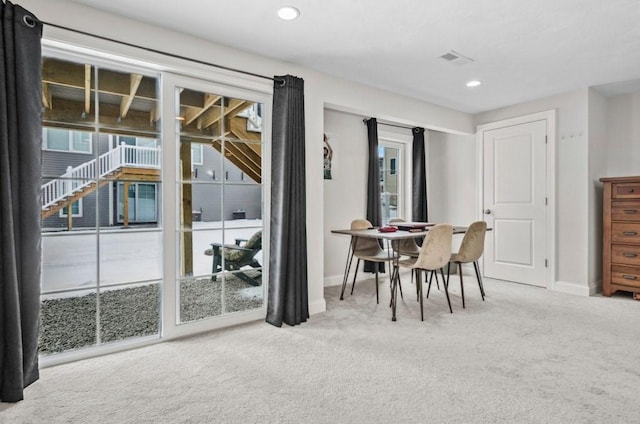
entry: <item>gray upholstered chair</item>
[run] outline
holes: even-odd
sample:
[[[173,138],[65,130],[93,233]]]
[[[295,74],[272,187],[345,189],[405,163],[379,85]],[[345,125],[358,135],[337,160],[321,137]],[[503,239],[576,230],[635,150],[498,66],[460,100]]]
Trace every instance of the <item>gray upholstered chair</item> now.
[[[417,270],[417,271],[434,271],[440,270],[444,283],[444,287],[450,312],[452,313],[451,304],[448,291],[448,281],[445,280],[443,268],[450,261],[451,255],[453,228],[451,224],[437,224],[428,231],[425,237],[418,257],[401,260],[399,262],[399,266]],[[424,320],[423,305],[422,286],[421,277],[419,272],[417,280],[421,311],[421,320]]]
[[[486,222],[482,221],[478,221],[472,223],[468,228],[465,234],[459,249],[457,253],[454,252],[451,257],[451,263],[457,263],[460,280],[461,293],[463,308],[465,307],[462,267],[462,263],[473,263],[483,302],[485,294],[477,260],[482,256],[484,249],[484,243],[487,226]]]
[[[393,262],[394,257],[393,253],[383,249],[381,247],[378,240],[371,238],[355,237],[353,249],[353,254],[357,259],[356,267],[352,283],[351,294],[353,294],[357,274],[360,262],[363,261],[368,261],[376,263],[375,270],[376,298],[377,303],[379,303],[379,294],[378,285],[379,275],[377,263]],[[372,224],[368,220],[362,219],[357,219],[352,222],[350,227],[352,230],[373,228]]]

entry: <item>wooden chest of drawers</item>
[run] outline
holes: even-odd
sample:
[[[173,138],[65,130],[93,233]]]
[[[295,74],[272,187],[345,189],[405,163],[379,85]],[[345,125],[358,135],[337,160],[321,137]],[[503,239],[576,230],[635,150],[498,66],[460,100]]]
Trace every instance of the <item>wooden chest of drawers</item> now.
[[[634,292],[640,292],[640,176],[634,177],[623,177],[601,178],[600,181],[604,183],[603,202],[603,295],[608,296],[619,290]]]

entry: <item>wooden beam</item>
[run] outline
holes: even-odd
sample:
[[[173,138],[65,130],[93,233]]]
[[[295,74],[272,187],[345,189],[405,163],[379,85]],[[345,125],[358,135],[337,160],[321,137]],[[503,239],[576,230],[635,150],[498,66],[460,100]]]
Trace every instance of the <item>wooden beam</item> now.
[[[120,109],[119,105],[100,103],[100,108],[99,123],[107,132],[127,133],[125,132],[146,133],[143,136],[159,138],[159,132],[154,123],[150,123],[148,112],[134,110],[130,109],[126,120],[118,120]],[[56,108],[51,110],[45,110],[42,117],[44,126],[68,126],[78,130],[84,127],[94,128],[95,113],[93,111],[83,117],[82,114],[84,106],[81,102],[72,100],[55,98]]]
[[[203,101],[203,106],[200,108],[188,107],[184,115],[185,121],[185,126],[190,124],[204,113],[215,105],[221,98],[219,95],[205,94]],[[217,106],[218,114],[220,109]]]
[[[84,90],[85,86],[85,74],[87,65],[46,58],[43,62],[42,74],[44,82],[57,85]],[[125,96],[130,94],[130,78],[129,74],[109,70],[100,68],[98,71],[98,89],[100,93],[120,95]],[[149,100],[157,100],[156,79],[152,77],[147,77],[142,80],[136,93],[136,97]]]
[[[149,118],[149,124],[153,124],[159,121],[160,119],[160,108],[157,102],[151,110],[150,109]]]
[[[87,64],[85,65],[84,84],[84,112],[89,115],[91,108],[91,65]]]
[[[138,89],[142,80],[143,76],[139,74],[130,74],[130,88],[129,95],[123,97],[121,101],[120,112],[120,118],[126,118],[128,112],[130,107],[134,100]]]
[[[47,109],[52,109],[53,105],[52,100],[52,96],[49,84],[47,83],[43,83],[42,86],[42,99],[43,107]]]

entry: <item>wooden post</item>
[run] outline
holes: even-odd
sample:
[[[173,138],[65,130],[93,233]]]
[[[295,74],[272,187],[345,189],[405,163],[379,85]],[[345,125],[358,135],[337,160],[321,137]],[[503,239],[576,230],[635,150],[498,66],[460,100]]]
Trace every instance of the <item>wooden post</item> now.
[[[129,181],[124,181],[123,186],[123,212],[124,228],[128,228],[129,222],[129,199],[128,195],[129,191],[130,183]]]
[[[191,179],[191,150],[190,143],[186,142],[181,142],[180,149],[181,170],[182,180],[181,189],[182,195],[181,199],[182,205],[181,212],[182,210],[182,259],[184,276],[193,276],[193,252],[192,223],[192,187],[190,183]],[[184,182],[190,182],[187,184]]]
[[[71,231],[72,229],[72,218],[73,220],[72,213],[72,206],[73,202],[72,202],[68,204],[67,209],[67,221],[68,231]]]

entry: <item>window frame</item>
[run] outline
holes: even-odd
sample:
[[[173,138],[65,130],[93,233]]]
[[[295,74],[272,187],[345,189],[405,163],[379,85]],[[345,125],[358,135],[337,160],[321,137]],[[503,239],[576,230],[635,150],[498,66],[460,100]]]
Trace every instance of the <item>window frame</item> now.
[[[412,136],[393,132],[379,131],[378,140],[378,147],[398,149],[398,153],[397,160],[395,164],[395,174],[393,174],[397,179],[398,186],[396,208],[396,216],[411,222],[411,216],[407,216],[412,211],[410,190],[412,178],[410,165],[411,161],[412,147]],[[381,216],[383,220],[382,225],[386,225],[385,216],[384,217],[381,201]],[[381,167],[380,172],[381,178],[383,178],[383,170]]]
[[[78,217],[83,217],[83,198],[79,198],[79,199],[71,203],[71,207],[72,215],[71,215],[73,218]],[[59,218],[67,218],[68,214],[64,212],[66,208],[63,208],[58,212]],[[74,204],[78,204],[78,213],[73,213],[73,206]]]
[[[49,127],[43,126],[43,137],[42,141],[43,145],[42,147],[44,151],[79,154],[93,155],[93,133],[88,131],[81,131],[77,130],[53,127]],[[61,149],[53,148],[49,147],[49,131],[51,130],[63,131],[67,132],[67,149]],[[89,151],[79,150],[74,149],[74,139],[73,137],[75,133],[80,134],[87,134],[89,138],[88,143]]]

